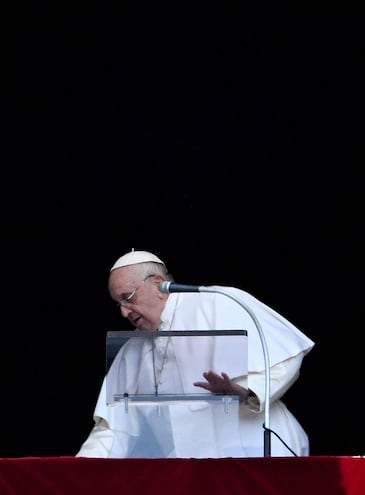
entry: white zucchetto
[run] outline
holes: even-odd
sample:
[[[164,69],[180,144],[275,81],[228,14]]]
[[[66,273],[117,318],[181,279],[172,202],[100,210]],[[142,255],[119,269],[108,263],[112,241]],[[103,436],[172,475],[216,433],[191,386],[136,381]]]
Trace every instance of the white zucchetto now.
[[[118,258],[110,270],[111,271],[117,268],[141,263],[146,262],[155,262],[164,265],[164,262],[155,255],[149,252],[145,251],[136,251],[132,250],[132,251]]]

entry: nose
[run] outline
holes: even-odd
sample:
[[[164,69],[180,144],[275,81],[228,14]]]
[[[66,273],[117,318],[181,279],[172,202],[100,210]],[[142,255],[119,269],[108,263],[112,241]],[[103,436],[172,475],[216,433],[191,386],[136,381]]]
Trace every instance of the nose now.
[[[120,310],[123,317],[127,318],[130,313],[131,313],[131,309],[126,306],[120,306]]]

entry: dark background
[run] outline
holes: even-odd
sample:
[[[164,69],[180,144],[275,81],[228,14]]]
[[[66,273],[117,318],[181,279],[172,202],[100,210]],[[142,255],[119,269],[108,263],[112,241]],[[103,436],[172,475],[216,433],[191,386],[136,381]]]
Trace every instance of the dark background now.
[[[108,330],[130,329],[110,301],[106,287],[109,268],[119,256],[133,248],[151,250],[163,259],[178,282],[204,285],[219,284],[240,286],[283,314],[317,343],[305,360],[300,378],[284,399],[310,435],[313,455],[356,455],[365,453],[364,415],[363,286],[363,83],[363,20],[359,12],[309,2],[300,9],[261,6],[191,6],[187,4],[159,7],[152,4],[113,8],[22,7],[4,16],[6,30],[4,79],[11,84],[3,93],[5,113],[4,147],[7,151],[1,172],[2,254],[1,439],[1,457],[74,455],[92,427],[92,415],[105,367],[105,337]]]

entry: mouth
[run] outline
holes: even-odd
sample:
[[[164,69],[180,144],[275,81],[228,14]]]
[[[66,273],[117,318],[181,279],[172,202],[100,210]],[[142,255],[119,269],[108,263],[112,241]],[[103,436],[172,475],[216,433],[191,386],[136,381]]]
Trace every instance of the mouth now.
[[[143,317],[140,315],[136,316],[138,317],[131,318],[131,321],[133,325],[138,326],[138,321]]]

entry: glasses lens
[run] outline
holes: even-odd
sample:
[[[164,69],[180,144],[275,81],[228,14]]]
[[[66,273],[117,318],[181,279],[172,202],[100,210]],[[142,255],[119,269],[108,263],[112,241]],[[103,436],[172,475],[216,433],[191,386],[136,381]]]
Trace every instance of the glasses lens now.
[[[135,296],[137,292],[148,279],[154,276],[155,275],[151,274],[147,276],[138,287],[131,292],[126,298],[121,299],[118,303],[118,307],[122,307],[126,306],[135,302]]]

